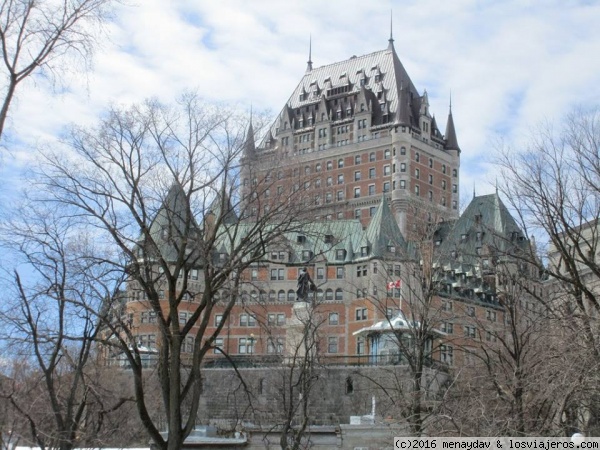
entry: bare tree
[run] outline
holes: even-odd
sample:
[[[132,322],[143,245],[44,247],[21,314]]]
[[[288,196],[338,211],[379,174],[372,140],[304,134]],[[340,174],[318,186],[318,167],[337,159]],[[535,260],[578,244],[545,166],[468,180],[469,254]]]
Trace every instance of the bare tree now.
[[[186,95],[174,106],[165,106],[152,101],[123,110],[112,109],[96,129],[74,129],[68,141],[72,157],[52,153],[46,157],[38,178],[39,187],[50,194],[46,199],[96,227],[100,237],[123,256],[109,261],[116,270],[128,275],[124,314],[116,310],[103,336],[106,345],[113,346],[132,371],[138,412],[146,430],[159,448],[178,449],[194,427],[202,387],[200,367],[239,297],[238,290],[242,272],[263,257],[268,243],[298,225],[292,198],[256,211],[237,196],[239,160],[246,141],[247,121],[230,109],[202,103],[195,95]],[[161,423],[147,406],[155,393],[145,390],[144,374],[157,375],[168,436],[161,435]],[[151,314],[157,336],[155,349],[145,354],[137,336],[141,312]],[[214,331],[210,329],[211,315],[216,305],[223,307],[223,321]],[[148,355],[155,359],[157,371],[146,370]]]
[[[127,399],[117,400],[110,405],[100,406],[107,397],[98,395],[102,389],[98,379],[88,369],[95,361],[95,341],[100,330],[101,318],[107,311],[106,298],[113,298],[113,289],[118,286],[122,275],[114,272],[112,265],[100,262],[107,255],[95,248],[92,236],[79,227],[77,221],[37,204],[24,202],[18,211],[12,211],[11,219],[3,223],[2,243],[5,251],[13,256],[15,263],[14,272],[9,272],[4,280],[5,297],[1,313],[3,345],[7,347],[6,357],[15,358],[14,370],[2,385],[2,397],[9,402],[14,415],[22,418],[26,429],[20,429],[41,448],[71,449],[78,443],[93,442],[99,435],[104,416],[110,408],[118,409]],[[85,257],[92,251],[99,258],[91,261]]]
[[[0,137],[2,137],[10,106],[20,83],[37,71],[48,75],[55,73],[67,56],[77,57],[88,63],[96,45],[97,27],[105,21],[109,8],[118,0],[68,0],[57,2],[49,0],[3,0],[0,4],[0,46],[2,53],[2,73],[4,80],[0,113]]]
[[[600,304],[598,300],[598,284],[600,280],[600,268],[598,264],[600,203],[600,113],[596,110],[577,110],[563,118],[559,126],[545,124],[532,134],[528,145],[522,150],[500,149],[498,163],[503,173],[502,189],[519,217],[524,229],[531,235],[537,238],[537,246],[544,259],[538,260],[533,252],[527,258],[530,263],[535,264],[548,275],[548,294],[539,301],[557,313],[561,312],[571,327],[577,325],[578,331],[573,337],[587,351],[587,355],[577,352],[578,357],[588,361],[600,362],[600,347],[596,317],[600,311]],[[590,395],[586,395],[578,401],[584,402]],[[571,404],[578,403],[573,398]]]

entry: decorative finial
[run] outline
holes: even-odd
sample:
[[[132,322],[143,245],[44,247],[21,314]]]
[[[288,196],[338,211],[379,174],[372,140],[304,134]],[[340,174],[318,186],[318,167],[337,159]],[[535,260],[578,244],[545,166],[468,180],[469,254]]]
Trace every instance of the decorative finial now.
[[[498,195],[498,181],[497,176],[495,182],[495,187],[496,195]]]
[[[309,35],[309,58],[307,62],[307,70],[305,71],[309,72],[312,71],[313,68],[312,63],[312,35]]]
[[[476,196],[476,192],[475,181],[473,184],[473,198],[477,197]]]
[[[390,36],[388,42],[389,42],[388,49],[392,50],[394,46],[393,45],[394,41],[393,36],[393,19],[392,10],[390,10]]]
[[[452,109],[452,94],[450,89],[449,102],[449,111],[451,115]]]

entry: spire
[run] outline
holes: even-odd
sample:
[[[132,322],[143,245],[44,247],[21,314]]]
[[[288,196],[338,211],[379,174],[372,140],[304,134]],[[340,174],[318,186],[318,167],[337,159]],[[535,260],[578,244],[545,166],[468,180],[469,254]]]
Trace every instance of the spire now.
[[[476,190],[475,181],[473,184],[473,200],[476,196]]]
[[[309,39],[309,57],[307,63],[307,67],[306,71],[307,73],[312,71],[313,70],[312,61],[312,37],[310,34]]]
[[[252,105],[250,111],[250,116],[249,125],[246,137],[244,144],[244,152],[247,158],[254,158],[256,155],[256,151],[255,140],[252,122]]]
[[[446,147],[445,145],[446,150],[456,150],[460,153],[460,148],[457,140],[456,133],[453,120],[452,111],[451,94],[450,97],[449,113],[445,133]]]
[[[388,42],[388,50],[393,50],[394,48],[393,29],[393,19],[392,12],[390,9],[390,36]]]

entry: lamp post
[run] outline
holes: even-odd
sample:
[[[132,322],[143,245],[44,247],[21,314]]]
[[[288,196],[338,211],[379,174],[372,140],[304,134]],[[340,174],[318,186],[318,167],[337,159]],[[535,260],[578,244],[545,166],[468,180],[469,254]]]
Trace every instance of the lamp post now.
[[[250,356],[254,355],[253,354],[253,347],[255,339],[255,338],[254,334],[250,334],[249,340],[250,344]]]

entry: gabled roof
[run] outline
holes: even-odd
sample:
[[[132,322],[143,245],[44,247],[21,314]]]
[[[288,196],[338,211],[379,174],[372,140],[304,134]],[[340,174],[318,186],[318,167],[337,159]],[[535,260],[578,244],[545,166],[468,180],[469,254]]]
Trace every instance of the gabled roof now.
[[[462,264],[476,264],[478,259],[477,249],[485,247],[493,249],[495,253],[499,255],[511,253],[519,247],[528,245],[520,228],[500,198],[498,193],[487,195],[475,196],[464,212],[449,230],[445,230],[446,232],[439,250],[442,260],[448,259],[453,250],[460,254]],[[481,233],[478,240],[477,233]]]
[[[400,230],[386,199],[383,195],[381,201],[377,210],[365,232],[365,236],[370,246],[370,256],[379,257],[383,257],[391,246],[399,248],[405,253],[407,249],[407,244]]]
[[[174,260],[177,256],[181,243],[199,230],[197,223],[191,212],[187,195],[180,183],[176,181],[171,187],[150,226],[150,234],[157,245],[163,258],[167,260]]]

